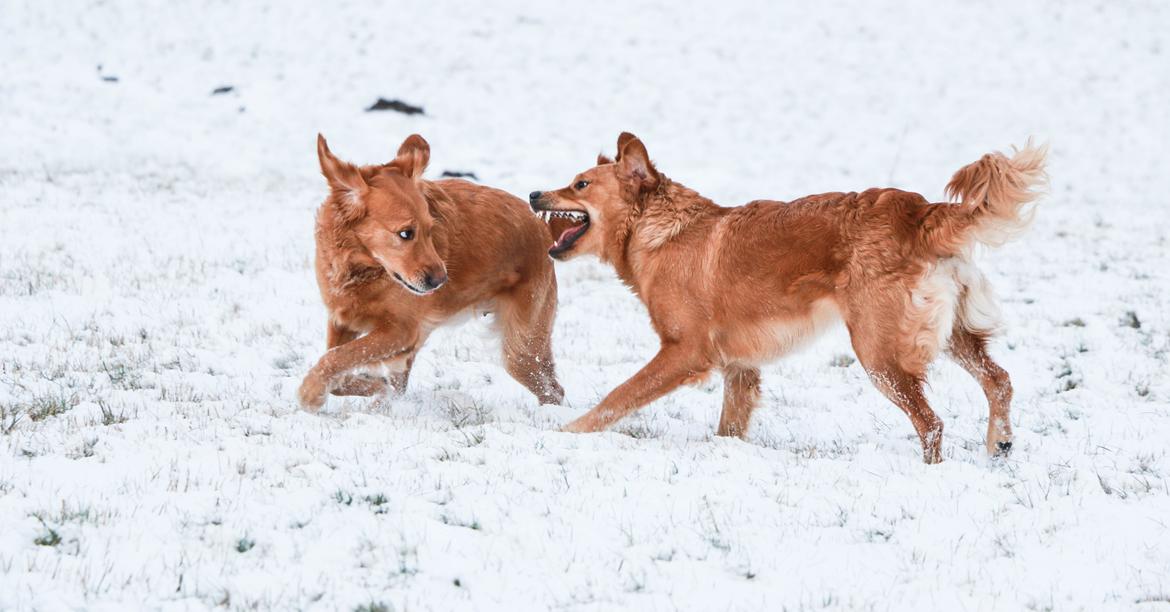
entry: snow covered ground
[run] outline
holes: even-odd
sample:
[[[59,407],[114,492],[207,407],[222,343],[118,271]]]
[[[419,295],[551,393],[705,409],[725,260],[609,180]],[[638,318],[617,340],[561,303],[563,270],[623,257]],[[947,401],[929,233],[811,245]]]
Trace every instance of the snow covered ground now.
[[[231,609],[1170,610],[1170,170],[1170,6],[1156,2],[738,2],[464,3],[448,2],[56,2],[9,0],[0,14],[0,609]],[[1034,227],[1021,241],[980,256],[1002,299],[1008,329],[992,350],[1014,377],[1016,445],[1010,461],[989,461],[982,450],[987,407],[976,384],[949,361],[937,364],[930,397],[946,423],[945,464],[925,466],[908,420],[868,384],[841,331],[765,370],[765,401],[747,441],[715,439],[721,380],[677,391],[606,434],[579,436],[555,431],[643,365],[657,348],[643,309],[606,268],[592,261],[561,266],[555,346],[568,407],[542,407],[503,371],[486,321],[439,331],[421,354],[406,397],[385,401],[333,399],[321,417],[297,411],[294,390],[323,347],[324,315],[311,269],[313,212],[325,192],[314,154],[314,135],[324,131],[336,153],[360,162],[385,161],[408,133],[421,132],[433,145],[431,176],[453,169],[518,194],[564,184],[625,130],[641,135],[663,171],[725,204],[885,185],[915,189],[936,200],[955,168],[1033,135],[1051,143],[1051,192]],[[424,115],[362,112],[380,96],[422,105]]]

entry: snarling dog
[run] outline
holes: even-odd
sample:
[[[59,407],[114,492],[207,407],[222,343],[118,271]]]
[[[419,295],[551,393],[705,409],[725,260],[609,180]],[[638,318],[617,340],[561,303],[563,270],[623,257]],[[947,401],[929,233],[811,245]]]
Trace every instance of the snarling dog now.
[[[1008,374],[988,355],[987,341],[1000,325],[989,282],[971,261],[973,244],[998,245],[1026,229],[1044,172],[1045,150],[1028,145],[1010,157],[994,152],[958,171],[945,189],[957,203],[932,204],[919,194],[892,189],[813,195],[789,202],[758,201],[726,209],[658,172],[641,141],[629,133],[621,134],[615,160],[599,157],[597,165],[576,176],[566,188],[529,194],[532,208],[543,217],[570,215],[574,224],[561,230],[549,253],[559,261],[590,253],[609,263],[646,306],[662,346],[649,364],[564,429],[574,432],[596,432],[683,384],[700,380],[718,368],[724,375],[724,401],[717,434],[743,437],[760,397],[760,365],[786,354],[843,319],[859,360],[875,386],[908,415],[920,439],[926,463],[940,462],[943,424],[922,393],[928,366],[944,350],[980,383],[991,406],[986,445],[991,454],[1007,453],[1012,444],[1009,409],[1013,391]]]
[[[315,411],[323,405],[327,393],[365,396],[405,389],[416,352],[434,329],[469,311],[494,312],[502,340],[506,370],[544,404],[560,404],[564,393],[555,376],[550,337],[557,301],[557,285],[552,262],[545,255],[551,241],[548,229],[530,213],[522,200],[502,191],[459,180],[429,181],[421,178],[431,155],[429,145],[419,134],[404,140],[395,158],[385,165],[356,166],[335,157],[319,134],[317,148],[321,170],[331,191],[316,216],[316,275],[327,311],[326,352],[306,376],[298,392],[302,407]],[[390,377],[353,371],[378,366]]]

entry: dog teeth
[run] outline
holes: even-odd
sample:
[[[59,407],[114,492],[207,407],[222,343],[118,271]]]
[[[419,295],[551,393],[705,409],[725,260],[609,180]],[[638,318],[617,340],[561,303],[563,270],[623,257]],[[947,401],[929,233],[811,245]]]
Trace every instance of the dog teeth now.
[[[541,211],[536,214],[546,222],[550,221],[553,218],[564,218],[571,219],[575,221],[582,222],[587,219],[587,214],[579,211],[567,211],[554,210],[550,211]]]

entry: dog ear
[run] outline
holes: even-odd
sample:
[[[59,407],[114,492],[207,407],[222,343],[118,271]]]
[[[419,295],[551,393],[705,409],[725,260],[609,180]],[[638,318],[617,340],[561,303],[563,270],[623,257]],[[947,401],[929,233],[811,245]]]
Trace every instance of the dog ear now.
[[[618,164],[618,172],[621,177],[636,182],[641,190],[651,190],[659,184],[660,178],[642,142],[631,134],[623,133],[619,140],[624,145],[619,149]]]
[[[412,179],[420,179],[429,163],[430,147],[426,140],[418,134],[412,134],[404,140],[399,149],[396,158],[389,164],[397,167],[407,176]]]
[[[617,143],[617,154],[614,161],[621,161],[622,151],[626,144],[638,138],[631,133],[627,132],[623,132],[618,136]]]
[[[613,157],[613,161],[621,161],[621,150],[625,148],[628,143],[629,145],[629,140],[635,140],[639,138],[628,132],[621,132],[618,136],[618,155]]]
[[[597,165],[599,166],[614,163],[614,160],[603,154],[599,153],[597,157]]]
[[[343,206],[343,215],[351,219],[360,216],[362,208],[361,195],[368,187],[357,167],[350,163],[339,159],[331,152],[324,137],[319,132],[317,140],[317,149],[321,171],[339,201]]]

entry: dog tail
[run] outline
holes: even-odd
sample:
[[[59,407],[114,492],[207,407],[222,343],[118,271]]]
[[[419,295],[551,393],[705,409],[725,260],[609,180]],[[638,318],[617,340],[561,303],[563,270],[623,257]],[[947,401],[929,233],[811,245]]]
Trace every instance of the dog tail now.
[[[1035,146],[1029,138],[1022,149],[1014,150],[1011,159],[999,152],[984,155],[981,159],[958,170],[946,187],[946,194],[952,201],[956,200],[971,218],[968,238],[990,246],[999,246],[1016,237],[1027,229],[1033,219],[1035,208],[1029,205],[1041,194],[1041,188],[1048,182],[1045,169],[1048,146]]]
[[[1037,146],[1029,139],[1022,149],[1014,149],[1011,158],[999,152],[986,154],[981,159],[958,170],[945,188],[948,198],[957,204],[945,206],[949,223],[942,224],[948,229],[935,236],[942,243],[935,245],[946,251],[965,248],[975,241],[990,246],[999,246],[1018,236],[1030,226],[1036,208],[1030,205],[1040,195],[1047,181],[1046,170],[1047,146]]]

